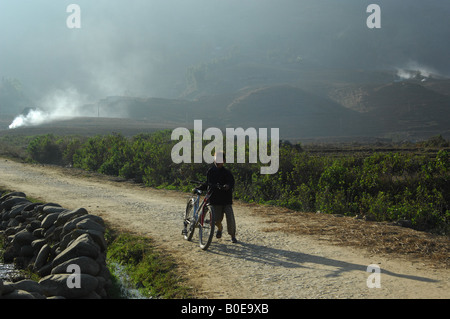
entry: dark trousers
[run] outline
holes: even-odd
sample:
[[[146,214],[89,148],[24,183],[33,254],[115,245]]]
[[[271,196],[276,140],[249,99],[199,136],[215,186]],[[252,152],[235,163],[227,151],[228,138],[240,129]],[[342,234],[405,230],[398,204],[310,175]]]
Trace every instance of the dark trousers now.
[[[227,227],[228,234],[232,236],[233,237],[235,237],[236,233],[236,225],[232,205],[210,205],[213,207],[215,219],[215,224],[217,227],[219,232],[223,230],[222,222],[225,214],[226,219]]]

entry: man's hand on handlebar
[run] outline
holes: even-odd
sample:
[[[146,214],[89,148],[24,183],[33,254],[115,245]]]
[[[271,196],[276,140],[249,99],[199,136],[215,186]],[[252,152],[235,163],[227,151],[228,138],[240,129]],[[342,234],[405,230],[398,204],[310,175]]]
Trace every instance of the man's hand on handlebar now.
[[[208,184],[211,189],[221,190],[225,190],[226,191],[230,190],[230,186],[228,184],[222,185],[221,186],[218,182],[217,184]],[[203,192],[197,187],[192,189],[192,193],[195,194],[199,195]]]
[[[214,188],[221,190],[229,190],[230,188],[228,184],[223,185],[217,184],[212,186],[214,186]]]

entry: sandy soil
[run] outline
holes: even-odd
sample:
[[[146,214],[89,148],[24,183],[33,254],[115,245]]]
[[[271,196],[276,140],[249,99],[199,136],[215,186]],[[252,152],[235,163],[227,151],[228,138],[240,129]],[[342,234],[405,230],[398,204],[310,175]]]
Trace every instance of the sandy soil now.
[[[99,215],[115,227],[153,238],[157,245],[175,258],[180,266],[180,272],[195,289],[199,298],[276,298],[450,298],[450,270],[443,267],[435,267],[421,259],[414,259],[383,253],[378,254],[369,249],[331,244],[326,238],[283,231],[283,216],[275,217],[260,212],[271,208],[254,205],[235,203],[234,208],[237,222],[239,243],[233,244],[227,234],[220,239],[214,239],[208,251],[202,251],[198,245],[196,236],[192,242],[185,241],[181,235],[182,217],[188,194],[172,191],[156,190],[131,183],[67,168],[17,163],[6,159],[0,159],[0,187],[25,192],[28,196],[41,199],[46,202],[55,202],[66,208],[84,207],[92,214]],[[380,268],[380,288],[368,288],[367,281],[371,274],[367,270],[368,266],[374,264]],[[309,219],[298,221],[307,226]],[[348,231],[343,227],[342,232]]]

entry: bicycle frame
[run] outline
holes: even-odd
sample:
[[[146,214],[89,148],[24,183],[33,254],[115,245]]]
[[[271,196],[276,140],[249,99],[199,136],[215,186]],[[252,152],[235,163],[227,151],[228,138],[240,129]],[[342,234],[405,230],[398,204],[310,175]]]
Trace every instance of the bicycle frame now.
[[[196,190],[193,195],[189,200],[186,209],[184,224],[184,229],[182,233],[185,239],[189,241],[191,240],[196,228],[199,228],[199,236],[200,246],[204,251],[209,247],[214,233],[215,224],[214,223],[214,213],[213,209],[209,204],[209,200],[215,189],[220,189],[220,186],[212,187],[214,186],[210,185],[202,201],[201,196],[202,192],[200,190]],[[189,218],[187,214],[191,215]]]
[[[199,223],[203,226],[204,219],[203,221],[204,216],[203,212],[204,208],[208,203],[212,192],[210,191],[209,190],[203,199],[202,203],[199,205],[201,194],[197,194],[196,200],[194,202],[194,211],[193,213],[194,223],[192,223],[190,227],[195,227],[196,224]],[[202,213],[200,217],[202,218],[198,221],[199,217],[199,216],[198,212],[201,211]]]

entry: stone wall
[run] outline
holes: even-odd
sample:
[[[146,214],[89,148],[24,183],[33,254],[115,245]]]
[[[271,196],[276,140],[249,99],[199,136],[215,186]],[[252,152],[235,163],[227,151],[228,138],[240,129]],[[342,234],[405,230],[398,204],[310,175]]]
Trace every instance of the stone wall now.
[[[71,298],[107,298],[107,289],[111,282],[109,270],[106,266],[106,256],[105,225],[102,218],[88,213],[83,207],[73,210],[66,209],[55,203],[33,203],[26,199],[26,194],[19,192],[14,192],[6,194],[0,194],[0,233],[5,239],[3,257],[4,263],[14,263],[18,268],[28,269],[42,277],[38,282],[31,280],[22,280],[14,283],[0,280],[0,298],[31,298]]]

